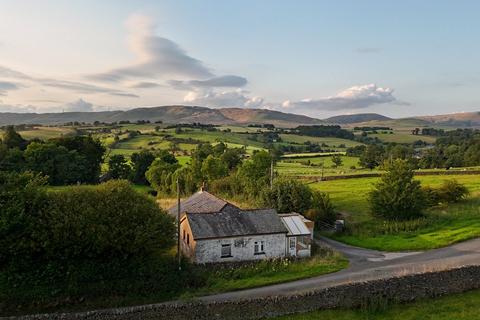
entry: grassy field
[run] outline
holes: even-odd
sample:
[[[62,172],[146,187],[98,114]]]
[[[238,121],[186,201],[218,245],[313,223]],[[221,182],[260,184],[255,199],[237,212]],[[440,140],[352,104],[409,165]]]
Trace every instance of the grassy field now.
[[[293,159],[284,158],[282,161],[277,162],[275,169],[282,175],[289,176],[321,176],[323,171],[323,176],[334,175],[355,174],[368,172],[372,172],[371,170],[359,168],[358,159],[357,157],[342,156],[343,164],[335,168],[330,156],[325,157],[309,157]],[[355,169],[351,168],[355,167]]]
[[[27,130],[19,131],[19,133],[23,138],[28,139],[39,138],[37,139],[45,140],[53,138],[56,138],[74,133],[74,131],[72,128],[64,127],[36,127],[31,130]]]
[[[471,194],[470,198],[457,204],[452,204],[447,207],[437,207],[427,210],[424,218],[411,223],[387,223],[371,216],[369,212],[368,195],[374,184],[380,178],[365,178],[342,180],[326,181],[310,184],[312,188],[329,193],[336,208],[345,214],[351,231],[349,233],[333,236],[338,240],[357,246],[389,251],[418,250],[430,249],[445,246],[457,242],[480,236],[480,177],[476,175],[451,175],[449,176],[417,176],[416,179],[420,180],[424,186],[439,187],[446,179],[454,179],[467,186]]]
[[[343,144],[347,147],[351,147],[362,144],[355,141],[344,139],[332,137],[317,137],[305,136],[293,134],[280,134],[282,141],[288,143],[293,143],[302,144],[308,141],[320,144],[324,143],[329,146],[339,148],[338,146]]]
[[[436,137],[431,136],[417,135],[413,135],[409,132],[402,132],[394,131],[393,134],[384,133],[370,134],[367,136],[372,137],[378,137],[381,141],[386,142],[394,142],[399,143],[410,144],[416,141],[420,140],[424,141],[428,143],[435,143],[436,139]]]
[[[381,320],[385,319],[394,320],[480,320],[480,290],[470,292],[442,297],[434,299],[428,299],[406,304],[401,304],[387,305],[374,308],[364,308],[353,310],[337,309],[339,310],[326,310],[276,318],[276,320],[376,320]]]

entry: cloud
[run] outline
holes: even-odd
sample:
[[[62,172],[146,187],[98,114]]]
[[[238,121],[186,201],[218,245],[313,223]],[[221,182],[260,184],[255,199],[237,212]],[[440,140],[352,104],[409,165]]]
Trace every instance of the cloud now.
[[[37,108],[35,106],[29,105],[16,105],[4,104],[0,102],[0,112],[3,113],[31,113],[36,112]]]
[[[154,82],[150,82],[144,81],[145,82],[141,82],[135,83],[129,86],[131,88],[146,89],[159,87],[163,86],[159,84]]]
[[[5,81],[0,81],[0,95],[5,96],[8,91],[12,90],[16,90],[20,88],[22,86],[18,84],[13,82]]]
[[[117,90],[108,88],[85,83],[65,80],[55,80],[46,78],[36,80],[41,84],[48,87],[52,87],[64,89],[69,90],[80,93],[111,93],[120,92]]]
[[[188,80],[184,81],[178,80],[171,80],[167,82],[176,89],[183,90],[191,90],[194,88],[202,88],[225,87],[235,87],[237,88],[245,86],[248,82],[246,78],[240,76],[232,75],[226,75],[222,76],[214,77],[204,80]]]
[[[27,80],[29,80],[33,78],[21,72],[2,66],[0,66],[0,76],[8,78],[22,79]]]
[[[100,81],[114,82],[123,80],[129,78],[155,78],[169,76],[182,76],[199,78],[212,77],[213,75],[209,69],[199,60],[192,57],[176,43],[169,39],[155,35],[155,26],[152,20],[146,16],[135,14],[128,19],[126,24],[128,32],[128,42],[130,50],[137,56],[137,62],[131,65],[118,68],[106,72],[88,76],[89,79]]]
[[[298,101],[288,101],[283,102],[282,107],[295,109],[301,111],[324,110],[360,109],[367,108],[376,104],[393,103],[407,104],[404,102],[398,101],[393,95],[394,89],[378,87],[374,84],[368,84],[366,85],[354,86],[338,93],[334,96],[317,99],[306,99]]]
[[[125,97],[136,98],[140,98],[140,96],[135,94],[130,93],[114,92],[112,93],[110,93],[110,95],[115,96]]]
[[[64,109],[65,112],[90,112],[94,111],[93,104],[86,101],[82,99],[78,99],[78,100],[67,104]]]
[[[206,91],[190,91],[184,98],[184,102],[194,105],[199,105],[216,108],[225,107],[255,108],[259,107],[264,103],[264,99],[260,97],[249,97],[247,91],[239,89],[232,91],[228,91],[216,92],[212,90]]]

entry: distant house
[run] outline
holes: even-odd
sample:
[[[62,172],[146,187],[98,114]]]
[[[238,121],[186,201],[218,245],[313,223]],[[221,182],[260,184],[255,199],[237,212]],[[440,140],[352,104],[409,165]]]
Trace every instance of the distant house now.
[[[298,214],[279,215],[275,209],[244,210],[207,192],[202,190],[181,202],[180,235],[181,252],[193,262],[198,263],[211,263],[256,260],[293,256],[305,257],[310,255],[312,230],[305,224],[307,220]],[[169,214],[176,215],[178,210],[175,206],[168,210]]]

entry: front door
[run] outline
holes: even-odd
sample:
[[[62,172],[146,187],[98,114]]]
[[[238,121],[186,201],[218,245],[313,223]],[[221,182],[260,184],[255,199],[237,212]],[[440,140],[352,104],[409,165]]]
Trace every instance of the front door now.
[[[296,237],[289,237],[289,255],[292,256],[296,256]]]

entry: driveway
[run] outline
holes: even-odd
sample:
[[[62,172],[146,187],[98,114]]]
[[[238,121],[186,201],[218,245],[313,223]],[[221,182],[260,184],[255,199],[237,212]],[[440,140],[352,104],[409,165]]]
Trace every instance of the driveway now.
[[[198,300],[207,302],[239,300],[265,296],[278,296],[304,293],[318,289],[337,285],[418,273],[443,270],[470,265],[480,265],[480,238],[464,242],[447,247],[421,252],[392,253],[366,249],[351,246],[326,238],[317,239],[318,244],[330,247],[344,254],[350,261],[349,267],[338,272],[311,278],[257,288],[200,297]]]

